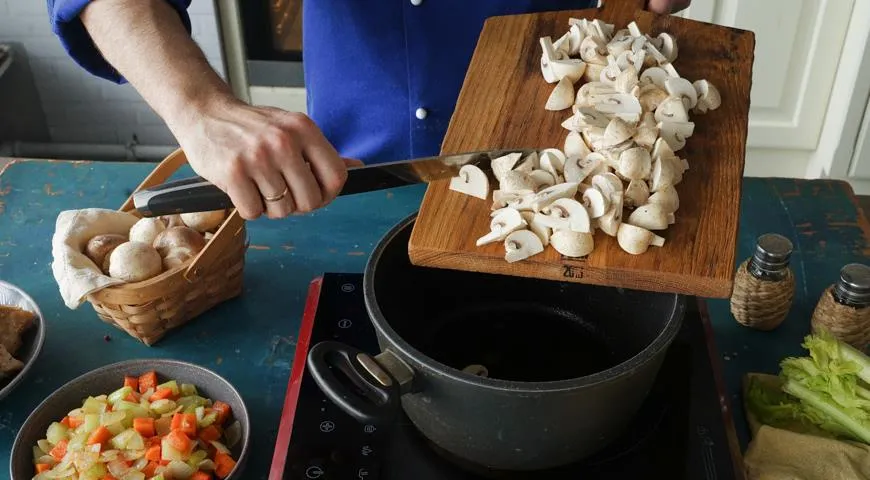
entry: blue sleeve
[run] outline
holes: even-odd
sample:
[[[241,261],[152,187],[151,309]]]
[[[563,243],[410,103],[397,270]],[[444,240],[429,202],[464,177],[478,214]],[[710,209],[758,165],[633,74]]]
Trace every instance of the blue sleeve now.
[[[53,32],[58,36],[62,45],[74,61],[91,74],[119,83],[127,82],[103,57],[95,45],[80,19],[79,14],[91,0],[47,0],[48,13]],[[187,31],[191,34],[191,23],[187,10],[192,0],[165,0],[176,9]]]

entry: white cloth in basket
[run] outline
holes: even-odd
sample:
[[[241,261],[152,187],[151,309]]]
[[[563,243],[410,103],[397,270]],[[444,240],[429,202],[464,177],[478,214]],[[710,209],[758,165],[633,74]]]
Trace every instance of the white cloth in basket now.
[[[115,210],[96,208],[61,211],[57,218],[55,231],[52,241],[52,271],[65,304],[69,309],[74,309],[81,305],[89,294],[111,285],[123,283],[123,281],[104,275],[96,265],[83,253],[88,242],[92,237],[102,234],[115,234],[128,235],[129,229],[139,220],[135,215]]]

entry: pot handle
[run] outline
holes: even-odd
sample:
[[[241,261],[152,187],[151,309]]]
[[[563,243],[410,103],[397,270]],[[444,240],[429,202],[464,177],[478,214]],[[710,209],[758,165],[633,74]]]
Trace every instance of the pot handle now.
[[[370,424],[382,424],[388,422],[399,411],[400,386],[397,380],[371,357],[363,351],[342,343],[333,341],[321,341],[310,349],[307,359],[307,364],[315,382],[329,399],[349,415],[361,423]],[[338,377],[336,369],[349,379],[356,391]]]

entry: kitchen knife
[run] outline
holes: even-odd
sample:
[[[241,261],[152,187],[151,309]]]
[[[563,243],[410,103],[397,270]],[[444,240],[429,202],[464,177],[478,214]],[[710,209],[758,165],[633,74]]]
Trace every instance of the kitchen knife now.
[[[535,151],[534,149],[500,149],[430,157],[376,164],[348,169],[348,178],[339,195],[348,195],[373,191],[455,177],[461,167],[469,164],[477,166],[489,174],[492,160],[510,153],[521,153],[523,157]],[[229,196],[213,184],[201,177],[197,176],[165,183],[133,193],[134,208],[144,217],[154,217],[164,215],[217,210],[233,207]]]

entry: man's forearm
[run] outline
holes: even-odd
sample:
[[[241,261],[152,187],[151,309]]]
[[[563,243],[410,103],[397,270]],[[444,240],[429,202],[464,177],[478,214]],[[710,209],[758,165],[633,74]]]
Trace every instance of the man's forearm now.
[[[232,98],[232,93],[230,89],[209,65],[203,53],[189,35],[175,10],[163,0],[94,0],[82,11],[81,18],[93,41],[104,57],[143,97],[170,126],[189,119],[192,105],[219,97]]]

